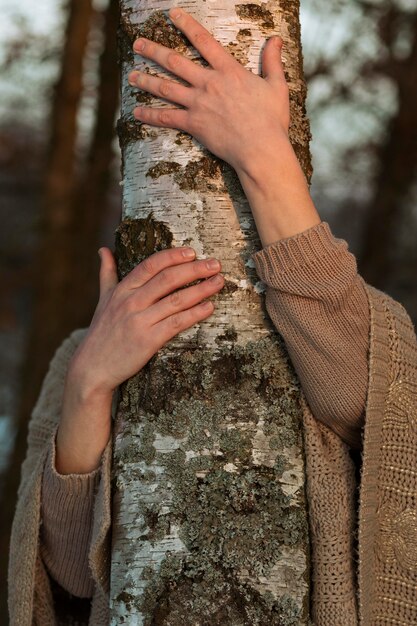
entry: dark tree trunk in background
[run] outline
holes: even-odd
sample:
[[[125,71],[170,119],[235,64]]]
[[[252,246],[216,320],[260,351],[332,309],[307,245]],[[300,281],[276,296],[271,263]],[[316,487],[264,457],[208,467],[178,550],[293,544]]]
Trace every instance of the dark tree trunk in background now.
[[[119,0],[110,0],[109,5],[104,14],[103,34],[104,38],[104,48],[100,58],[98,90],[95,123],[92,139],[81,181],[76,191],[72,219],[73,230],[71,238],[72,250],[71,287],[71,300],[75,305],[72,310],[72,328],[81,327],[89,323],[99,295],[98,278],[99,265],[97,251],[100,246],[101,232],[109,206],[108,190],[111,177],[111,167],[114,156],[113,141],[116,135],[115,124],[119,101],[119,67],[117,61],[117,30],[119,22]]]
[[[2,531],[0,548],[1,558],[1,588],[6,589],[7,565],[11,522],[13,518],[21,464],[26,452],[27,424],[51,357],[65,336],[82,322],[87,325],[92,313],[92,296],[85,299],[74,291],[73,271],[80,248],[76,239],[78,234],[80,246],[86,245],[87,238],[81,231],[86,227],[80,217],[82,193],[91,204],[86,213],[102,213],[103,192],[87,191],[86,181],[82,184],[83,192],[76,193],[76,163],[77,117],[83,90],[83,70],[89,34],[94,13],[91,0],[74,0],[68,4],[68,19],[62,56],[60,76],[54,90],[51,117],[49,148],[45,166],[46,170],[41,215],[41,244],[36,262],[33,315],[21,375],[21,396],[17,411],[15,445],[4,482],[0,520]],[[99,99],[100,121],[96,126],[93,148],[101,152],[97,163],[91,153],[89,171],[94,186],[105,185],[106,176],[103,172],[110,162],[110,143],[116,104],[108,94],[109,85],[105,85]],[[101,65],[101,75],[106,74],[115,37],[114,3],[112,3],[112,17],[108,17],[107,28],[108,32],[107,51]],[[0,600],[0,622],[7,624],[6,592]],[[117,80],[112,69],[110,81],[117,93]],[[85,271],[83,280],[90,280]],[[93,244],[97,256],[96,239]],[[108,106],[109,110],[104,113],[103,109]],[[77,226],[75,219],[81,220]],[[96,231],[100,227],[97,220]]]
[[[365,212],[366,218],[361,247],[358,257],[359,270],[367,282],[383,290],[391,274],[397,270],[392,261],[392,252],[398,244],[397,238],[404,218],[406,200],[417,173],[417,12],[411,23],[411,35],[413,39],[409,55],[404,60],[393,60],[385,67],[383,60],[381,69],[387,73],[398,86],[398,109],[387,129],[386,140],[382,143],[377,155],[378,169],[374,184],[374,194],[368,207]],[[417,271],[415,267],[414,277]]]

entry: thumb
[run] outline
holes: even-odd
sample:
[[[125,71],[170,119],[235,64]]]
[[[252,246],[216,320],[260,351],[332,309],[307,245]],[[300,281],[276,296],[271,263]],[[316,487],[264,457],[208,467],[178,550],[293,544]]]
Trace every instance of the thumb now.
[[[113,254],[109,248],[105,247],[101,247],[98,251],[100,258],[100,270],[99,274],[100,294],[100,300],[112,290],[118,284],[118,280],[116,264]]]
[[[262,56],[262,77],[271,81],[278,80],[276,79],[286,81],[285,77],[281,54],[283,45],[283,41],[281,37],[275,36],[269,38],[264,48]]]

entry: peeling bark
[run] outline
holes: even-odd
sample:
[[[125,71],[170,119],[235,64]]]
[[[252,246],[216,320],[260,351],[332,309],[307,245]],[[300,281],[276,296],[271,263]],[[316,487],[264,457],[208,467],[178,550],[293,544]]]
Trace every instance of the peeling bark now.
[[[186,132],[135,123],[131,113],[137,99],[159,106],[173,106],[145,93],[138,96],[127,82],[127,74],[138,60],[132,56],[132,42],[141,34],[202,62],[199,56],[162,10],[153,11],[153,3],[144,1],[138,9],[132,0],[121,2],[122,112],[118,125],[123,161],[123,221],[117,232],[116,249],[120,278],[155,250],[172,246],[193,245],[199,257],[220,257],[227,286],[214,298],[216,306],[213,316],[171,340],[137,375],[122,385],[114,430],[112,572],[111,579],[111,624],[149,625],[292,625],[309,623],[309,550],[299,384],[282,340],[267,316],[263,301],[264,285],[259,281],[250,255],[261,247],[250,209],[236,173],[227,163],[215,157]],[[238,4],[193,2],[186,7],[246,68],[259,73],[260,48],[266,38],[279,33],[285,41],[287,78],[290,84],[292,115],[290,136],[308,178],[311,174],[308,123],[305,116],[305,85],[303,80],[297,3]],[[150,71],[163,76],[169,73],[146,59]]]

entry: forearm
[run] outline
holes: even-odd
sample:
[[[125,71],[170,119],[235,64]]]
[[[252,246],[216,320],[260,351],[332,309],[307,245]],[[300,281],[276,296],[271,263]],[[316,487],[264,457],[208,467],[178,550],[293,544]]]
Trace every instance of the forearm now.
[[[320,223],[321,219],[312,201],[306,179],[289,140],[282,138],[269,148],[267,152],[247,162],[244,167],[235,169],[252,211],[259,235],[263,246],[294,235]]]
[[[59,473],[64,474],[74,473],[78,474],[89,473],[99,466],[102,454],[108,442],[111,432],[111,416],[112,392],[95,389],[90,383],[86,383],[83,374],[77,368],[70,365],[67,374],[64,391],[61,417],[56,438],[56,468]]]

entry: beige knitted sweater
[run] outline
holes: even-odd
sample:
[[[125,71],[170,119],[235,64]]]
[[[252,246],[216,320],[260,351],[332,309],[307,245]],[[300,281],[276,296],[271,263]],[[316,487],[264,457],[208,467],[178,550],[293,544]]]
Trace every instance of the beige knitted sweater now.
[[[313,593],[312,612],[315,626],[384,625],[417,624],[417,446],[417,374],[417,344],[413,326],[404,308],[385,294],[367,285],[357,273],[356,262],[345,241],[334,238],[326,222],[304,232],[270,245],[253,255],[259,276],[267,286],[267,308],[273,322],[283,337],[305,393],[303,401],[310,523],[313,553]],[[108,623],[111,439],[103,454],[101,467],[92,474],[61,476],[54,470],[55,436],[67,364],[87,329],[74,331],[53,357],[29,426],[28,451],[23,467],[12,534],[9,570],[9,601],[11,624],[88,624],[101,626]],[[355,503],[355,468],[348,450],[362,447],[361,432],[364,422],[363,463],[360,488],[359,520]],[[353,539],[358,525],[360,555],[356,558]],[[93,597],[91,602],[73,596]]]

